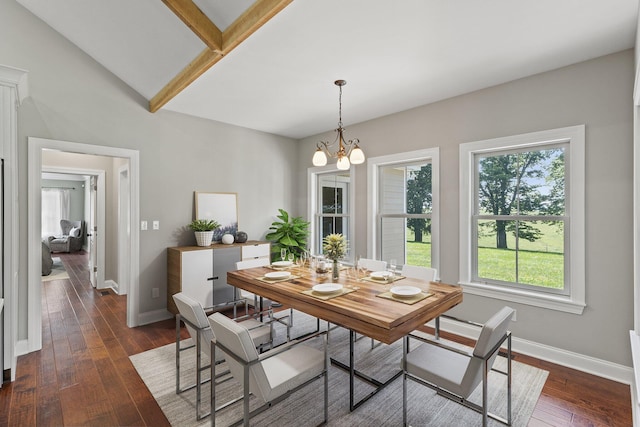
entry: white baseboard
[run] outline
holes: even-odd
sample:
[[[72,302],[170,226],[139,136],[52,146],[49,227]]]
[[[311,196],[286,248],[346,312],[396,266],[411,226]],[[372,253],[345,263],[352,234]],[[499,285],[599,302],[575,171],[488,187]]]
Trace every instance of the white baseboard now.
[[[115,293],[119,295],[119,287],[118,283],[113,280],[112,280],[108,279],[110,280],[105,280],[104,285],[104,287],[99,289],[112,289]]]
[[[512,351],[564,366],[629,385],[634,384],[634,375],[633,368],[604,360],[595,358],[566,350],[512,336]],[[470,338],[477,338],[479,329],[468,325],[442,318],[440,322],[441,330],[453,333],[462,336]]]
[[[159,321],[166,320],[174,317],[170,312],[165,309],[157,309],[159,310],[147,311],[149,312],[140,313],[138,317],[138,325],[144,325],[152,323]]]

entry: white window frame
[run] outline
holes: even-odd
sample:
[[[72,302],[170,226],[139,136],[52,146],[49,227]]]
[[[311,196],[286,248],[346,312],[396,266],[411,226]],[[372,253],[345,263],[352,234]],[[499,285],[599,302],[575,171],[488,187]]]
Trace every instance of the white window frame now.
[[[318,184],[320,176],[338,172],[343,173],[347,171],[338,170],[335,164],[318,167],[312,167],[307,169],[308,194],[307,219],[310,223],[310,233],[308,241],[309,248],[312,254],[317,255],[316,246],[316,241],[319,228],[317,222],[319,216],[316,215],[320,198],[318,192]],[[352,167],[349,171],[350,181],[350,188],[347,200],[348,205],[347,207],[349,227],[349,235],[345,236],[349,242],[354,242],[355,236],[355,220],[355,175]],[[348,261],[352,261],[353,254],[351,249],[348,254]],[[353,244],[349,243],[348,247],[353,248]]]
[[[432,202],[433,206],[431,216],[431,266],[437,270],[439,279],[440,273],[439,263],[440,243],[440,228],[439,213],[440,209],[439,194],[439,147],[369,158],[367,162],[368,168],[368,186],[367,233],[368,241],[367,258],[379,258],[381,249],[379,219],[379,168],[387,165],[413,163],[423,161],[430,161],[432,165]]]
[[[459,250],[460,254],[459,281],[466,293],[551,309],[581,315],[585,306],[585,169],[585,125],[574,126],[461,144],[459,153],[460,169],[460,233]],[[528,289],[506,287],[472,281],[473,266],[472,241],[472,219],[475,197],[474,186],[475,154],[486,153],[531,147],[535,149],[559,143],[568,143],[568,173],[565,177],[565,181],[570,189],[566,203],[568,219],[565,224],[569,229],[569,241],[564,253],[569,259],[565,288],[569,294],[563,295]]]

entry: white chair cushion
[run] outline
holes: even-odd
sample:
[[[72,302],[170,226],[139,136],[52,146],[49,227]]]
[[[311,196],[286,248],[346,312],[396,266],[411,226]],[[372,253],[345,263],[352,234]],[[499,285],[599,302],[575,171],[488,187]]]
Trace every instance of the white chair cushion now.
[[[505,306],[488,320],[484,325],[476,343],[473,354],[479,357],[483,357],[488,354],[491,349],[497,344],[507,331],[514,312],[512,308]]]
[[[443,388],[467,398],[462,382],[471,358],[430,344],[422,344],[407,354],[407,371],[411,374],[421,378],[433,384],[437,384]]]
[[[309,380],[322,373],[324,369],[324,352],[304,345],[298,345],[278,355],[268,358],[261,362],[262,369],[256,369],[256,379],[262,391],[262,398],[267,402],[271,401]],[[266,384],[260,383],[265,380]]]
[[[70,231],[69,232],[69,236],[72,237],[78,238],[79,237],[81,232],[80,228],[72,227]]]

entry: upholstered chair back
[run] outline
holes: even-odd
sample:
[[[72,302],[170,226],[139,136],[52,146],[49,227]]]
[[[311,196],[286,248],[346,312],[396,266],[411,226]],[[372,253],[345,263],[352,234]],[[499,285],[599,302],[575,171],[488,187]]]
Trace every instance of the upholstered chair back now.
[[[511,320],[514,312],[512,308],[505,306],[485,323],[481,330],[479,337],[473,350],[473,355],[477,357],[471,359],[462,381],[463,397],[468,397],[482,380],[483,360],[479,359],[487,357],[492,349],[497,345],[507,332]],[[498,354],[496,351],[489,361],[487,369],[490,370]]]
[[[200,347],[204,353],[211,357],[210,350],[210,346],[211,340],[215,337],[212,331],[204,309],[198,301],[188,296],[181,292],[173,295],[174,301],[179,311],[181,317],[190,323],[185,322],[185,325],[191,337],[194,341],[200,337]],[[218,361],[223,359],[222,355],[215,358]],[[192,325],[199,329],[200,333],[198,336],[198,331]]]
[[[437,270],[433,268],[420,266],[409,265],[405,264],[402,269],[402,275],[409,278],[414,278],[430,282],[436,280]]]

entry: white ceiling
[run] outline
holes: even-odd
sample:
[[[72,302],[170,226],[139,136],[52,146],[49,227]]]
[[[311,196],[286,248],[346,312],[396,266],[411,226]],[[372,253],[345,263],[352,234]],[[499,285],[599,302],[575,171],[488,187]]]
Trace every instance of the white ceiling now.
[[[338,88],[332,83],[338,78],[348,82],[343,89],[343,121],[345,126],[626,49],[635,46],[638,0],[295,0],[162,108],[174,111],[294,138],[300,138],[335,129],[338,117]],[[66,0],[62,1],[16,0],[149,100],[206,47],[160,0]],[[193,0],[222,31],[250,4],[252,0]]]

